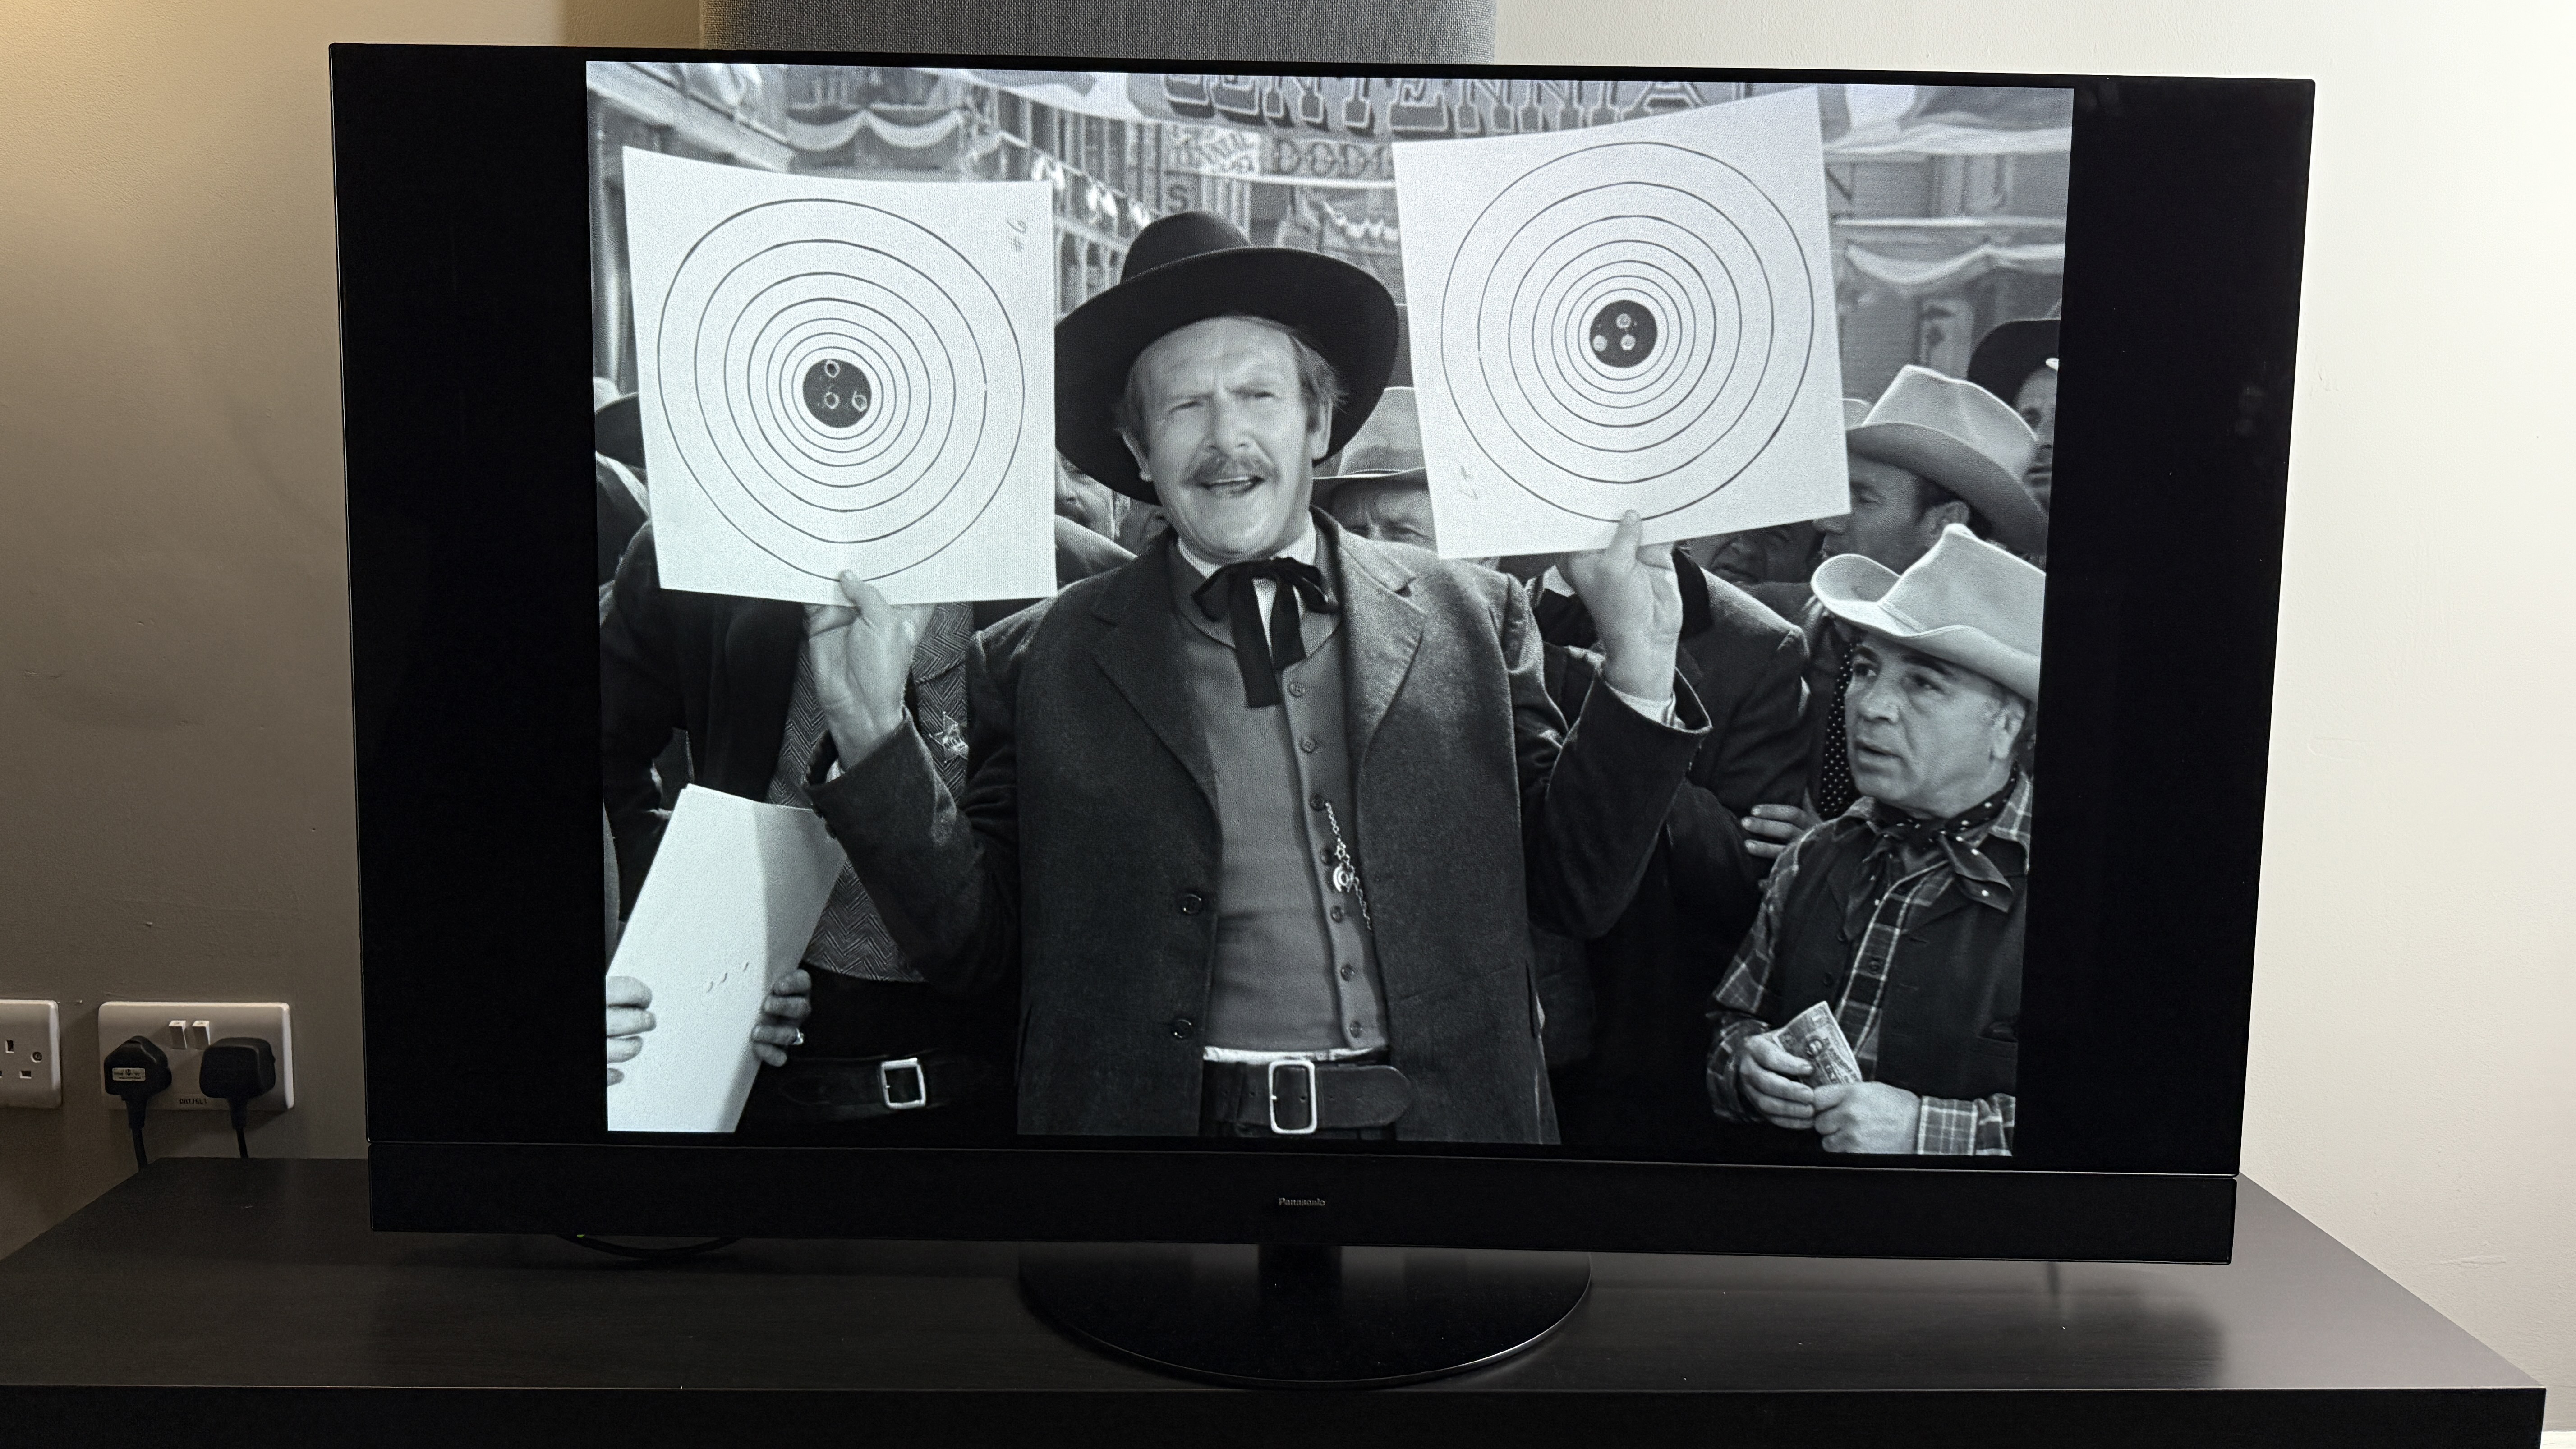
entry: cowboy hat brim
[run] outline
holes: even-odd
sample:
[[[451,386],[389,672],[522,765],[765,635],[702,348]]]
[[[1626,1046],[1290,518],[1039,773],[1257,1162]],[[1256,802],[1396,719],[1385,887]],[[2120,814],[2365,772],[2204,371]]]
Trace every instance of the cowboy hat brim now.
[[[1951,434],[1919,423],[1889,422],[1852,427],[1845,432],[1846,444],[1852,453],[1902,468],[1935,482],[1970,505],[1994,529],[1997,542],[2020,553],[2038,553],[2046,548],[2049,520],[2018,475]]]
[[[1373,410],[1396,362],[1400,332],[1395,304],[1383,283],[1365,270],[1320,253],[1288,248],[1241,247],[1205,252],[1154,268],[1105,290],[1062,319],[1055,328],[1057,447],[1077,469],[1132,498],[1154,503],[1156,491],[1139,476],[1135,459],[1111,422],[1135,359],[1152,343],[1179,328],[1224,315],[1253,315],[1293,328],[1340,372],[1348,394],[1333,418],[1327,455],[1344,447]]]
[[[1428,488],[1427,467],[1410,469],[1373,471],[1340,474],[1319,477],[1314,480],[1313,502],[1322,507],[1342,487],[1357,485],[1370,485],[1405,488]]]
[[[1887,606],[1883,601],[1900,576],[1874,560],[1859,554],[1840,554],[1819,564],[1810,585],[1817,602],[1832,615],[1868,632],[1890,638],[1920,652],[1962,666],[1992,680],[2027,701],[2037,700],[2040,672],[2040,656],[2011,647],[1985,631],[1969,625],[1950,625],[1927,628]]]

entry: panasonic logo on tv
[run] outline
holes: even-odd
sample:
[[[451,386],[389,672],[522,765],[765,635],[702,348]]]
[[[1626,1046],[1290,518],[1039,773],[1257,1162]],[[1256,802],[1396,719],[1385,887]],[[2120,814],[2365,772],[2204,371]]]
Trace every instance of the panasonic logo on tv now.
[[[1281,1197],[1276,1200],[1276,1205],[1281,1208],[1311,1208],[1320,1209],[1328,1206],[1325,1198],[1303,1198]]]

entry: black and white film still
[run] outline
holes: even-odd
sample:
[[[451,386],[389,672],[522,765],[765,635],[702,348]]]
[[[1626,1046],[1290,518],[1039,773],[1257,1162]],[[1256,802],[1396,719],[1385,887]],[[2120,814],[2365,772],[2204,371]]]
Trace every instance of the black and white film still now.
[[[1462,1142],[1718,1161],[2012,1154],[2072,108],[2065,91],[1663,80],[1401,80],[624,62],[590,65],[605,853],[618,933],[606,988],[609,1127],[882,1146],[1301,1138],[1363,1151]]]

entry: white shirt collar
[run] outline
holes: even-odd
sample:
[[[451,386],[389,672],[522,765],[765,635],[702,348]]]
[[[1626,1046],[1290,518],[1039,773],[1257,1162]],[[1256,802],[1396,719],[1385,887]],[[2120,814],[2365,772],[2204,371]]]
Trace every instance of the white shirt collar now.
[[[1304,526],[1299,535],[1274,556],[1309,564],[1315,563],[1318,548],[1317,533],[1310,514],[1302,520]],[[1202,578],[1211,576],[1221,565],[1204,557],[1191,547],[1175,529],[1174,539],[1178,552],[1185,562]]]
[[[1542,578],[1542,589],[1544,593],[1570,597],[1578,597],[1577,592],[1564,577],[1557,566],[1551,565]]]

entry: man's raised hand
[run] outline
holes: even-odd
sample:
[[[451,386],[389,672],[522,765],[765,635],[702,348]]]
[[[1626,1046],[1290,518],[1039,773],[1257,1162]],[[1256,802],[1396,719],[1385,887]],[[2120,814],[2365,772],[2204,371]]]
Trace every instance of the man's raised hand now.
[[[896,605],[854,572],[843,572],[838,581],[846,606],[810,605],[806,606],[806,646],[822,709],[843,762],[852,764],[873,752],[903,724],[905,687],[915,650],[934,605]]]
[[[1646,700],[1669,701],[1673,695],[1676,657],[1683,612],[1675,563],[1670,545],[1643,545],[1641,519],[1632,509],[1622,517],[1610,545],[1596,552],[1567,554],[1559,563],[1560,571],[1584,603],[1598,631],[1605,660],[1602,677],[1618,692]]]

